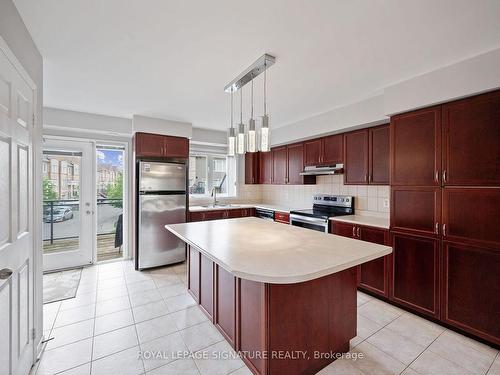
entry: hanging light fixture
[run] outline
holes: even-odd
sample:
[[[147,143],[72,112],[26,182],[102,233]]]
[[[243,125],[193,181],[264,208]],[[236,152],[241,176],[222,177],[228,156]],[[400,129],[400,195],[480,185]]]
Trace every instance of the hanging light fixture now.
[[[243,102],[242,98],[243,88],[244,87],[240,88],[240,119],[238,135],[237,148],[237,153],[240,154],[245,154],[245,128],[244,124],[242,120],[242,106]]]
[[[269,117],[267,113],[267,106],[266,95],[267,87],[266,89],[267,83],[267,76],[266,78],[267,65],[268,64],[264,63],[264,96],[264,114],[262,117],[262,121],[260,141],[260,151],[265,152],[270,151],[270,140],[269,121]]]
[[[228,156],[234,156],[235,154],[235,144],[236,140],[235,135],[235,130],[233,126],[233,91],[231,91],[230,96],[230,125],[228,137]]]
[[[252,73],[251,86],[251,115],[249,121],[248,139],[247,144],[248,152],[255,152],[257,151],[256,146],[256,131],[255,127],[254,110],[254,106],[253,102],[254,96],[253,90],[254,86],[253,74]]]

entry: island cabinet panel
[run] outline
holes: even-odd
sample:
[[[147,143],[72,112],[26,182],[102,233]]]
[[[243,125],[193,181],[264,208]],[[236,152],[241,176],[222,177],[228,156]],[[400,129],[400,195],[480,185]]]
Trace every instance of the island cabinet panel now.
[[[441,157],[441,106],[436,106],[391,117],[391,128],[390,133],[391,141],[391,185],[414,186],[429,186],[440,185]]]
[[[439,287],[440,283],[439,276],[440,272],[439,267],[439,241],[433,238],[412,236],[400,233],[393,233],[392,239],[393,249],[392,281],[390,298],[394,301],[421,313],[435,318],[439,318],[439,298],[440,294]]]
[[[443,239],[456,242],[465,242],[492,247],[500,249],[500,188],[457,188],[447,187],[443,189]]]
[[[479,247],[466,244],[461,244],[444,241],[443,246],[443,287],[442,320],[463,330],[487,340],[500,346],[500,326],[499,322],[500,302],[500,284],[498,280],[500,269],[500,248],[491,248]]]
[[[245,184],[259,184],[260,180],[259,175],[259,166],[260,152],[247,152],[245,155]]]
[[[369,135],[368,130],[364,129],[362,130],[356,131],[344,134],[344,184],[367,184],[369,175]]]
[[[442,106],[443,123],[443,169],[444,185],[500,186],[500,90],[490,93],[484,94],[469,98],[448,103]]]
[[[259,183],[262,184],[271,184],[272,182],[272,152],[260,152],[259,163]]]
[[[210,259],[203,255],[201,255],[200,260],[200,278],[199,301],[200,305],[207,316],[212,320],[213,316],[213,279],[214,281],[213,272],[214,264]]]
[[[189,292],[198,303],[199,301],[200,279],[200,258],[201,254],[196,250],[188,245],[188,290]]]
[[[272,184],[287,184],[287,149],[286,145],[281,147],[276,147],[271,150],[272,156]]]
[[[440,233],[441,223],[441,189],[438,187],[391,187],[391,228],[396,231],[407,231],[417,234],[437,237]]]
[[[250,354],[244,357],[244,361],[253,373],[262,375],[269,374],[268,367],[268,363],[263,357],[256,354],[260,353],[267,353],[268,347],[268,329],[267,325],[268,319],[268,284],[242,279],[237,279],[237,286],[238,290],[237,315],[238,332],[237,349]]]
[[[236,348],[236,278],[230,273],[217,265],[215,267],[215,312],[214,321],[218,329],[233,348]]]
[[[369,184],[380,185],[388,185],[389,181],[390,167],[389,168],[390,150],[390,129],[388,125],[374,127],[369,129]]]
[[[389,297],[389,282],[388,271],[390,263],[390,259],[391,255],[389,255],[361,264],[358,268],[358,286],[363,289],[380,295],[385,297]],[[360,226],[360,240],[383,245],[390,245],[390,238],[388,230],[381,229],[363,226]]]

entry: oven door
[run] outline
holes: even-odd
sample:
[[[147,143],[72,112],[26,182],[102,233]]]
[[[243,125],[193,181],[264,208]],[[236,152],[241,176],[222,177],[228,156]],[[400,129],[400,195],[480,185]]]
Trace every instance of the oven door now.
[[[314,230],[326,233],[328,233],[328,220],[299,215],[295,214],[290,214],[290,224],[296,226]]]

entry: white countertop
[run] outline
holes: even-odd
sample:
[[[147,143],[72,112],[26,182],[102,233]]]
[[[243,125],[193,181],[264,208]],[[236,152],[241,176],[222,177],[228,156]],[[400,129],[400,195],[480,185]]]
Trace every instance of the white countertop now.
[[[311,280],[344,270],[391,253],[392,247],[379,245],[320,232],[252,217],[165,225],[167,229],[187,243],[195,247],[206,256],[236,276],[241,278],[260,282],[284,284],[301,282]]]
[[[378,217],[374,216],[362,215],[346,215],[344,216],[339,216],[330,218],[330,220],[349,223],[354,224],[375,227],[385,229],[390,229],[390,222],[389,218]]]
[[[235,209],[248,208],[257,208],[268,209],[274,211],[284,212],[288,213],[292,210],[299,209],[304,209],[308,207],[293,207],[295,208],[274,205],[262,203],[251,204],[241,203],[234,203],[229,206],[209,207],[205,207],[200,205],[190,206],[188,210],[191,212],[210,211],[219,210]]]

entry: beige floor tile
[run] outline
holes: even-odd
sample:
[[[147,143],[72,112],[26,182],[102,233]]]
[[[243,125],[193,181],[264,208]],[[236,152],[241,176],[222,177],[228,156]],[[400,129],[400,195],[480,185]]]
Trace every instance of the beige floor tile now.
[[[120,297],[128,295],[128,291],[126,285],[121,285],[119,286],[107,289],[97,291],[97,302],[106,300]]]
[[[351,360],[345,359],[338,359],[317,373],[317,375],[367,375],[363,373],[363,372],[353,365]]]
[[[157,287],[160,288],[181,283],[181,281],[177,274],[164,274],[162,275],[155,275],[154,274],[153,279]]]
[[[186,359],[179,359],[166,365],[157,368],[153,370],[148,372],[147,375],[199,375],[199,372],[193,360],[188,358]]]
[[[363,293],[359,292],[357,294],[357,305],[358,307],[364,304],[373,299],[373,298]]]
[[[204,314],[198,306],[192,306],[192,307],[182,310],[170,314],[176,325],[180,330],[200,323],[208,320],[207,316]]]
[[[159,317],[136,324],[136,327],[140,344],[172,333],[178,330],[177,326],[175,324],[173,319],[168,315]]]
[[[359,357],[356,361],[352,360],[351,363],[357,368],[366,374],[377,375],[393,375],[400,374],[406,366],[405,365],[369,343],[365,341],[356,346],[352,351],[352,353],[356,353]],[[361,359],[361,352],[363,356]]]
[[[202,350],[202,352],[207,352],[206,359],[204,358],[199,359],[195,357],[195,362],[201,375],[210,375],[214,374],[223,375],[228,374],[235,370],[241,368],[244,364],[241,359],[239,359],[234,351],[226,341],[222,341]]]
[[[367,318],[362,315],[358,314],[357,319],[357,336],[364,339],[367,338],[372,335],[376,332],[383,328],[383,325],[382,325]]]
[[[120,286],[125,285],[125,279],[122,275],[121,277],[112,278],[112,279],[99,280],[98,282],[97,289],[99,290],[103,290]]]
[[[146,304],[160,300],[162,300],[162,295],[161,297],[160,293],[155,289],[147,291],[131,294],[129,296],[132,307],[138,306]]]
[[[190,327],[180,331],[182,338],[189,349],[194,352],[214,344],[224,339],[223,337],[213,325],[211,322],[208,321],[203,323]]]
[[[144,280],[127,284],[127,287],[129,294],[134,294],[156,289],[156,285],[153,280],[149,279],[148,280]]]
[[[58,314],[54,324],[54,328],[55,328],[71,324],[90,319],[94,318],[95,309],[95,305],[88,305],[64,311],[60,311]]]
[[[498,350],[490,346],[458,333],[451,330],[446,330],[444,333],[445,336],[448,336],[459,341],[464,344],[493,358],[497,356],[499,352]]]
[[[164,299],[179,295],[184,294],[188,291],[187,290],[186,286],[182,283],[177,283],[179,284],[176,284],[160,288],[158,290]]]
[[[94,323],[94,319],[84,321],[80,322],[53,329],[51,333],[51,337],[53,339],[47,342],[46,350],[50,350],[58,347],[72,343],[85,339],[93,337]]]
[[[429,345],[441,334],[445,331],[445,328],[429,321],[411,314],[403,314],[388,325],[387,328],[401,335],[409,338],[419,344],[425,346]]]
[[[143,344],[141,344],[141,349],[145,356],[143,360],[146,371],[149,371],[161,366],[165,365],[178,359],[177,357],[177,353],[187,351],[187,349],[181,337],[178,332],[176,332],[169,335],[161,337]],[[148,353],[153,356],[149,358],[146,356]],[[157,352],[161,354],[161,357],[156,356]]]
[[[433,353],[428,350],[426,350],[423,354],[418,357],[409,367],[422,375],[474,375],[464,368],[453,362],[447,360]]]
[[[244,366],[230,373],[230,375],[253,375],[253,374],[247,366]]]
[[[418,344],[407,337],[399,335],[399,334],[387,328],[384,328],[368,338],[366,341],[398,360],[406,365],[408,365],[420,355],[427,347]]]
[[[37,375],[52,375],[81,365],[90,362],[92,350],[92,339],[86,339],[77,342],[44,352],[42,358],[40,365],[37,371]]]
[[[109,355],[138,345],[138,341],[136,331],[134,326],[128,326],[120,329],[102,334],[94,337],[93,352],[93,360],[95,360]]]
[[[128,309],[101,316],[95,318],[95,335],[99,335],[108,332],[134,324],[133,314],[131,309]]]
[[[144,369],[142,361],[139,357],[140,348],[138,346],[122,351],[92,362],[92,375],[138,375],[144,373]]]
[[[401,310],[383,302],[374,299],[358,307],[358,313],[371,320],[379,324],[384,326],[393,321],[403,313]]]
[[[130,272],[125,274],[126,283],[128,284],[135,283],[142,281],[149,281],[151,280],[151,276],[145,273],[141,272]]]
[[[489,370],[487,374],[488,375],[500,375],[500,355],[497,355],[497,356]]]
[[[128,296],[124,296],[118,297],[101,301],[96,302],[96,316],[101,316],[109,314],[123,310],[130,309],[131,307],[130,302]]]
[[[60,309],[60,311],[63,311],[87,305],[95,304],[96,302],[96,292],[92,292],[94,293],[89,293],[81,294],[77,296],[74,298],[72,298],[62,301]]]
[[[488,353],[477,350],[472,346],[463,342],[463,341],[452,335],[446,334],[446,332],[440,336],[430,345],[428,350],[441,357],[453,362],[474,374],[485,374],[493,362],[495,357]]]
[[[90,375],[91,367],[91,363],[88,363],[84,364],[66,371],[60,373],[57,375]]]
[[[167,315],[169,312],[165,303],[162,299],[154,302],[143,305],[138,306],[133,308],[134,319],[136,323],[144,321],[164,315]]]
[[[416,371],[410,368],[408,368],[404,370],[401,374],[402,375],[422,375],[420,374]]]
[[[170,312],[174,312],[185,309],[192,306],[196,305],[196,301],[187,293],[180,295],[173,297],[172,297],[165,299],[165,301]]]

